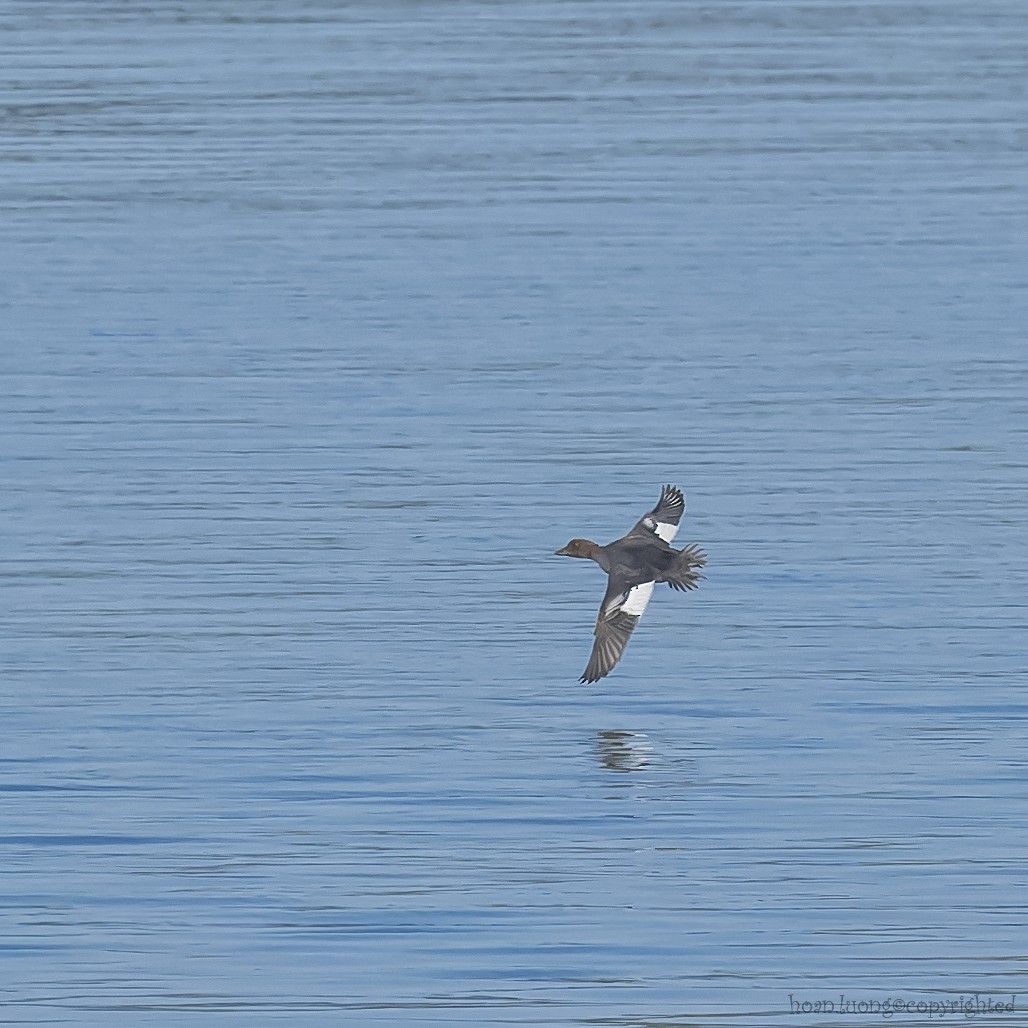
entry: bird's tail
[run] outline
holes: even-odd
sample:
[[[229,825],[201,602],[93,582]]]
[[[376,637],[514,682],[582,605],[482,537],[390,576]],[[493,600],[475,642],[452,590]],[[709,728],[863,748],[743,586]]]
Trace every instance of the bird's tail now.
[[[681,590],[692,590],[697,588],[700,580],[706,577],[700,573],[702,568],[706,566],[707,556],[697,545],[691,545],[678,552],[674,562],[665,573],[663,580],[667,582],[672,589]]]

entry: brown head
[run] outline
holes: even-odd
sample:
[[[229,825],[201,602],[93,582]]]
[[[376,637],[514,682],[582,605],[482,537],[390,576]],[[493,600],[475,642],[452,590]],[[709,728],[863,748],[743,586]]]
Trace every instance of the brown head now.
[[[556,551],[555,555],[564,555],[574,557],[591,559],[600,548],[597,544],[588,540],[579,538],[574,538],[566,546]]]

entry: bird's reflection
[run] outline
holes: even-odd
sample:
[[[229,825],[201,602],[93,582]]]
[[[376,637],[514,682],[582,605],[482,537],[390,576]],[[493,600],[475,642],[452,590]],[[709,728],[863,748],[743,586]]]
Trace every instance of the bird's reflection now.
[[[610,770],[626,772],[640,770],[649,764],[654,748],[644,733],[621,730],[603,730],[597,733],[596,752],[601,765]]]

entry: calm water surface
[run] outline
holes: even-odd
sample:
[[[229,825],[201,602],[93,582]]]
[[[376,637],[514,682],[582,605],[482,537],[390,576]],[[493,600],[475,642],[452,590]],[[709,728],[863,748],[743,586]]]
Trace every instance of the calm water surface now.
[[[0,18],[0,348],[3,613],[0,778],[0,1021],[5,1024],[848,1025],[885,1023],[867,1004],[914,1003],[888,1023],[928,1024],[916,1003],[1015,1003],[975,1023],[1023,1024],[1028,1016],[1028,531],[1026,12],[1022,3],[724,2],[178,3],[7,3]],[[614,539],[652,504],[663,481],[681,483],[691,503],[680,539],[708,549],[709,579],[695,595],[659,590],[616,673],[594,686],[578,685],[604,580],[595,567],[551,556],[572,534]]]

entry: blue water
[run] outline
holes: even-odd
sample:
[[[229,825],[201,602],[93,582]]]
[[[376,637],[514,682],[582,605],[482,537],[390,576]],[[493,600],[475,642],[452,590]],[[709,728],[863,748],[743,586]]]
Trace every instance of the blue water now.
[[[1028,682],[1028,343],[1027,17],[1022,4],[601,1],[84,4],[11,2],[0,16],[0,468],[2,611],[0,658],[0,1024],[820,1026],[882,1024],[881,1004],[912,1003],[888,1024],[933,1024],[917,1004],[1008,1003],[975,1023],[1022,1025],[1028,1017]],[[596,566],[551,556],[574,534],[609,542],[653,505],[662,482],[680,483],[690,500],[678,543],[701,543],[711,563],[698,593],[657,592],[616,672],[593,686],[578,685],[604,583]]]

